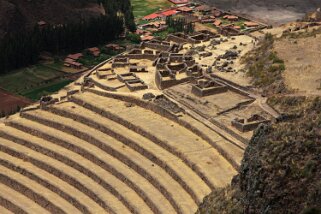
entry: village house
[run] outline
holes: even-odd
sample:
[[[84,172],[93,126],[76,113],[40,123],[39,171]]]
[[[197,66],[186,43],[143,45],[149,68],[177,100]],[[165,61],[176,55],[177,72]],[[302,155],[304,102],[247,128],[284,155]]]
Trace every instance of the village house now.
[[[207,5],[201,5],[199,6],[194,9],[195,11],[204,13],[209,12],[211,11],[211,7]]]
[[[144,17],[143,16],[143,20],[149,21],[150,20],[154,20],[163,18],[162,17],[162,15],[155,13],[148,15]]]
[[[232,27],[237,30],[241,30],[241,27],[236,25]]]
[[[100,54],[100,49],[97,47],[91,47],[93,48],[89,48],[88,50],[90,54],[96,57],[98,57]]]
[[[157,21],[151,22],[144,24],[138,26],[139,28],[143,30],[145,29],[147,30],[152,28],[157,29],[163,28],[166,24],[166,22],[162,20],[161,21]],[[143,34],[142,32],[141,34]]]
[[[43,27],[47,25],[47,23],[45,21],[41,20],[42,21],[38,21],[37,23],[39,27]]]
[[[189,3],[189,0],[168,0],[174,4],[185,4]]]
[[[163,17],[167,17],[175,15],[180,12],[176,11],[178,10],[171,9],[173,10],[167,10],[161,13],[161,14]]]
[[[223,12],[217,9],[213,9],[211,12],[211,14],[215,17],[221,17],[223,14]]]
[[[81,53],[76,53],[74,54],[70,54],[66,57],[75,61],[76,61],[83,57],[83,54]]]
[[[244,26],[245,26],[249,28],[254,28],[259,27],[259,24],[255,22],[244,22]]]
[[[135,34],[139,35],[143,35],[146,31],[141,29],[137,29],[135,33]],[[140,27],[139,25],[138,27]]]
[[[76,53],[74,54],[70,54],[65,58],[64,62],[64,66],[67,67],[71,67],[77,69],[81,69],[83,65],[83,64],[76,61],[83,57],[83,54],[81,53]]]
[[[214,26],[218,27],[223,23],[219,20],[215,20],[213,24]]]
[[[141,36],[141,41],[146,42],[146,41],[150,41],[154,39],[154,36],[148,35],[143,35],[145,36]]]
[[[182,6],[184,7],[180,7],[176,9],[182,13],[192,13],[193,11],[193,9],[186,6]]]
[[[212,23],[216,20],[212,18],[204,18],[206,19],[202,19],[201,22],[202,24],[207,23]]]
[[[67,67],[71,67],[77,69],[81,69],[83,65],[82,63],[77,62],[74,60],[70,58],[66,58],[64,61],[64,66]]]
[[[239,17],[238,16],[230,15],[226,15],[222,18],[229,20],[230,21],[238,21]]]
[[[112,44],[107,44],[105,47],[110,50],[115,51],[121,51],[125,49],[126,48],[119,46],[121,45],[115,44],[114,44],[110,43]]]

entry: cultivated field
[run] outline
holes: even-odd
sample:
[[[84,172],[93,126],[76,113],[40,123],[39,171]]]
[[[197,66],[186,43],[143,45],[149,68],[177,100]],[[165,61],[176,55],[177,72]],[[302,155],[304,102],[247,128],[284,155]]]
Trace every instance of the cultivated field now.
[[[0,89],[0,112],[7,113],[11,113],[12,111],[16,111],[20,106],[20,108],[25,106],[31,103],[32,102],[22,97],[15,96],[4,90]]]
[[[24,68],[3,76],[0,76],[0,86],[6,90],[14,94],[18,94],[26,97],[33,100],[37,100],[43,95],[57,91],[65,86],[71,82],[69,79],[64,78],[64,73],[46,67],[42,65],[35,65],[35,66]]]
[[[168,213],[193,214],[211,190],[224,188],[229,185],[239,169],[249,137],[254,132],[251,128],[262,123],[264,110],[260,107],[265,103],[240,85],[249,83],[239,70],[240,57],[255,47],[253,38],[245,35],[228,37],[205,31],[192,35],[170,35],[163,41],[155,41],[144,43],[113,58],[87,72],[74,83],[20,113],[5,119],[0,125],[0,213],[12,212],[17,213],[127,213],[155,214]],[[146,3],[153,6],[153,12],[166,2],[133,1],[137,13],[149,12]],[[39,82],[62,77],[48,71],[43,73],[36,69],[28,72]],[[26,90],[24,85],[15,90]],[[235,117],[244,117],[243,122]],[[235,121],[240,125],[233,128]],[[253,113],[262,115],[253,117]]]
[[[235,174],[236,170],[231,162],[224,158],[211,144],[182,125],[142,106],[136,105],[134,100],[129,108],[128,102],[106,96],[99,91],[92,91],[72,96],[70,102],[66,102],[43,109],[22,113],[22,117],[15,116],[0,125],[0,199],[1,210],[36,212],[73,213],[194,213],[203,199],[212,189],[226,186]],[[204,128],[204,136],[210,137],[214,143],[229,152],[233,151],[234,161],[239,163],[243,150],[234,146],[215,133]],[[195,129],[202,127],[201,123],[189,118]]]
[[[144,16],[148,15],[159,10],[160,9],[165,9],[171,6],[171,3],[167,0],[131,0],[131,3],[133,7],[133,11],[135,18],[140,18]]]

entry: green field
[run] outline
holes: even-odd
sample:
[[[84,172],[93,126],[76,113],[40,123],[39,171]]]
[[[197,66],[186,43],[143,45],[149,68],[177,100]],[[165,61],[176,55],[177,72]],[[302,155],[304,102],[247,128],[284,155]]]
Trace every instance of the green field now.
[[[12,93],[20,95],[25,96],[34,100],[36,100],[40,97],[36,94],[40,94],[41,89],[44,93],[49,92],[54,92],[60,89],[70,82],[69,79],[64,78],[64,73],[49,68],[40,64],[32,66],[14,71],[6,75],[0,76],[0,87]]]
[[[41,87],[33,89],[29,91],[22,93],[23,96],[28,98],[32,100],[38,100],[43,96],[51,94],[58,91],[62,88],[71,83],[73,81],[66,79],[62,79],[64,80],[59,80],[49,84],[47,84]]]
[[[159,10],[160,9],[164,9],[169,8],[172,4],[167,0],[131,0],[131,3],[133,7],[133,11],[135,18],[141,18],[145,16],[155,12]]]
[[[32,66],[14,71],[6,75],[2,76],[0,76],[0,86],[5,89],[11,92],[16,94],[20,94],[33,88],[39,87],[41,85],[47,82],[50,82],[52,79],[61,77],[65,74],[64,73],[48,68],[42,65],[34,65],[36,66]]]
[[[110,56],[112,55],[106,55],[108,54],[101,53],[99,57],[95,57],[90,54],[85,54],[80,60],[79,58],[79,62],[83,64],[84,66],[89,67],[96,65],[112,57]]]

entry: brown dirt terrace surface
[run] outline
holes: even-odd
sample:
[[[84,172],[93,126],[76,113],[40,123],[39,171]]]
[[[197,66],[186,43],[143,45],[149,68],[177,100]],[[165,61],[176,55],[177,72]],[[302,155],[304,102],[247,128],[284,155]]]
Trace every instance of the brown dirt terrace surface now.
[[[0,111],[10,112],[18,106],[23,107],[31,103],[30,101],[24,98],[13,95],[6,91],[2,89],[0,89]]]

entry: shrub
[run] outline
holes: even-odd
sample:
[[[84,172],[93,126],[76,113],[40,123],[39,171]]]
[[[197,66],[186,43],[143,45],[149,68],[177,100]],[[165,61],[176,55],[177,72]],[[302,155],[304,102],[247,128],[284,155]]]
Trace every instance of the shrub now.
[[[126,39],[136,44],[139,44],[141,41],[141,39],[139,35],[131,33],[129,33],[126,37]]]

